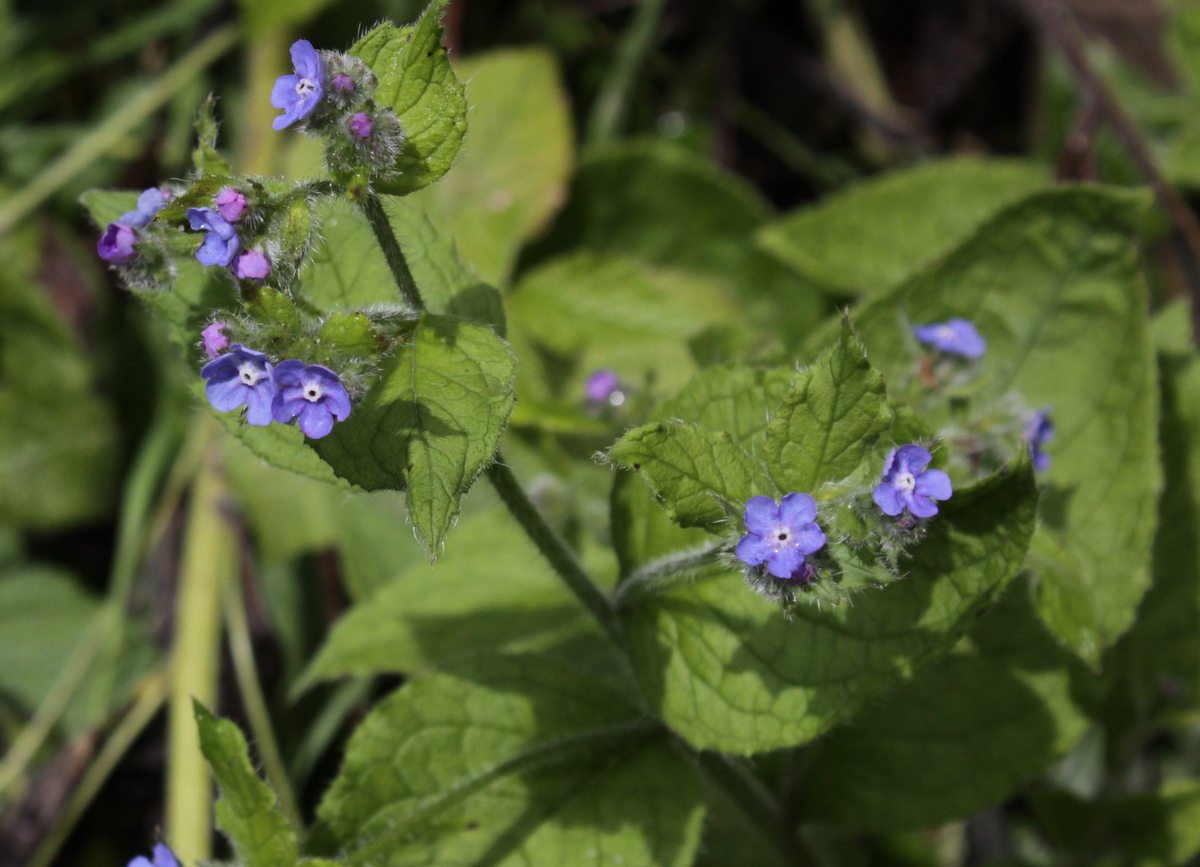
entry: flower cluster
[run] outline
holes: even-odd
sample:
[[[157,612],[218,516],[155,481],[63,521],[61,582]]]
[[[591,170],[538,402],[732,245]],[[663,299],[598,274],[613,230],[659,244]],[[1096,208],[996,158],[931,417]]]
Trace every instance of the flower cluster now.
[[[319,364],[308,365],[295,359],[272,365],[265,354],[235,343],[228,347],[228,352],[220,352],[228,342],[219,323],[213,323],[202,332],[205,351],[212,359],[200,371],[206,382],[206,395],[211,406],[219,412],[227,412],[246,406],[246,423],[264,427],[272,422],[288,423],[295,419],[305,435],[313,439],[321,438],[331,433],[335,420],[344,421],[351,412],[350,398],[335,372]]]
[[[299,40],[290,47],[294,73],[278,77],[272,92],[271,104],[284,112],[273,121],[273,129],[281,130],[294,124],[324,136],[327,144],[327,160],[333,177],[351,185],[368,177],[385,177],[395,173],[395,163],[404,141],[403,129],[391,110],[377,106],[373,99],[377,80],[363,62],[353,55],[317,50],[306,40]]]

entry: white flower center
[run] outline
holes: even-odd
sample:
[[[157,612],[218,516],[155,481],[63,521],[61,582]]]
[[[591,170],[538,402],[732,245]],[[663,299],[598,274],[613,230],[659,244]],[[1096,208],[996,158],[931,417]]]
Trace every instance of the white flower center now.
[[[306,78],[302,78],[296,83],[295,90],[298,96],[303,99],[306,98],[317,90],[316,83]]]
[[[238,366],[238,375],[241,382],[248,386],[253,387],[264,378],[265,372],[261,371],[253,362],[246,361]]]
[[[307,400],[314,403],[321,399],[323,392],[322,386],[315,380],[310,380],[305,383],[303,391],[303,397]]]
[[[948,325],[941,325],[938,330],[938,334],[941,339],[947,341],[955,340],[957,336],[953,328]]]
[[[902,493],[907,494],[912,492],[915,488],[916,480],[912,473],[902,472],[897,475],[893,483],[894,487]]]

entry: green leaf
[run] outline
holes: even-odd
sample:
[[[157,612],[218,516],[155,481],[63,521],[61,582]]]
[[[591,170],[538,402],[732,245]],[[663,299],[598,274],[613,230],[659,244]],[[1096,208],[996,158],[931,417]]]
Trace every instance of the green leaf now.
[[[341,773],[317,811],[348,864],[417,865],[521,864],[529,867],[616,864],[681,867],[692,864],[703,816],[703,792],[691,760],[677,751],[660,727],[649,721],[624,692],[576,665],[524,657],[497,657],[456,676],[441,674],[412,680],[375,708],[351,738]]]
[[[363,60],[377,77],[376,102],[393,110],[400,121],[405,140],[394,166],[397,176],[373,184],[379,192],[398,195],[408,194],[438,180],[449,170],[462,143],[466,130],[467,105],[464,87],[455,75],[441,42],[444,29],[440,22],[447,0],[434,0],[413,26],[400,28],[390,23],[380,24],[356,43],[349,51]]]
[[[889,173],[827,198],[814,206],[803,208],[760,230],[759,239],[763,247],[828,291],[846,294],[875,294],[896,285],[953,250],[997,212],[1050,183],[1043,167],[1013,160],[982,160],[970,158],[936,160],[913,169]]]
[[[1054,634],[1091,662],[1132,623],[1138,602],[1149,583],[1149,557],[1161,480],[1156,433],[1158,406],[1155,368],[1147,317],[1146,287],[1139,269],[1137,228],[1144,210],[1144,196],[1097,187],[1064,187],[1035,195],[1003,212],[937,266],[863,307],[854,318],[859,335],[894,393],[903,393],[914,366],[910,325],[960,316],[972,320],[989,343],[980,378],[974,385],[972,412],[981,412],[1018,394],[1029,408],[1050,407],[1057,430],[1050,469],[1044,474],[1043,519],[1030,564],[1039,571],[1038,611]]]
[[[629,381],[637,383],[651,376],[665,392],[672,393],[684,385],[696,369],[687,341],[712,326],[741,321],[741,312],[720,285],[696,275],[650,267],[633,260],[583,252],[551,262],[525,275],[509,297],[509,314],[515,327],[549,351],[578,361],[566,390],[581,396],[584,377],[594,369],[610,368]]]
[[[667,724],[696,747],[746,754],[798,745],[847,720],[868,703],[887,693],[925,664],[953,646],[977,614],[994,599],[1020,567],[1034,526],[1037,497],[1031,470],[1024,461],[1011,470],[956,494],[929,524],[927,537],[912,550],[905,577],[878,590],[863,591],[838,607],[798,605],[792,619],[745,585],[740,572],[677,587],[641,601],[623,613],[635,669],[646,696]]]
[[[368,490],[385,489],[406,490],[410,519],[431,557],[435,556],[458,514],[461,497],[492,460],[514,401],[512,390],[515,361],[505,344],[489,329],[446,316],[423,314],[410,342],[385,361],[382,376],[346,421],[340,422],[329,436],[310,444],[341,478]]]
[[[210,93],[197,113],[195,124],[197,144],[193,151],[193,165],[196,172],[201,175],[215,175],[228,176],[233,173],[227,161],[216,149],[218,128],[215,116],[216,98]]]
[[[731,513],[739,512],[747,498],[773,490],[761,465],[735,442],[728,432],[711,430],[699,426],[668,422],[655,422],[627,432],[610,450],[609,457],[616,465],[639,472],[660,499],[669,516],[683,527],[702,527],[713,532],[726,532],[724,525]]]
[[[469,543],[452,548],[431,570],[427,564],[417,563],[379,589],[378,593],[352,608],[335,624],[297,689],[302,689],[317,680],[385,672],[410,672],[441,666],[458,656],[540,650],[575,636],[591,632],[593,625],[505,508],[495,507],[460,521],[456,532]]]
[[[966,817],[1005,799],[1071,749],[1090,723],[1071,698],[1071,676],[1083,677],[1082,666],[1047,633],[1033,609],[1026,581],[1011,586],[994,609],[989,611],[952,655],[925,669],[878,704],[817,743],[806,770],[799,808],[804,819],[836,824],[855,831],[887,832],[932,827]]]
[[[310,263],[302,273],[302,295],[321,310],[351,311],[380,306],[398,306],[402,301],[390,270],[366,219],[348,200],[327,198],[318,208],[323,233]],[[449,314],[494,327],[502,335],[504,331],[504,311],[497,291],[481,280],[462,263],[452,236],[438,232],[419,208],[404,198],[384,201],[390,221],[428,310]]]
[[[636,569],[662,557],[697,548],[711,541],[704,530],[696,528],[685,529],[675,524],[650,489],[634,472],[618,471],[614,476],[610,499],[612,544],[618,559],[620,576],[625,578]]]
[[[825,314],[827,302],[811,283],[753,246],[754,233],[771,215],[771,208],[748,181],[676,143],[657,138],[624,140],[587,149],[573,179],[566,204],[547,236],[532,243],[524,258],[534,265],[581,248],[604,254],[629,257],[661,267],[698,274],[722,283],[753,323],[782,337],[787,346],[796,346]]]
[[[822,353],[811,367],[801,373],[766,430],[765,453],[771,475],[780,491],[816,493],[824,483],[843,479],[852,474],[871,451],[880,435],[892,422],[883,378],[871,365],[848,320],[843,319],[840,339]]]
[[[674,397],[664,402],[655,414],[661,419],[679,419],[715,430],[728,431],[736,443],[752,455],[761,456],[767,427],[797,377],[797,370],[790,368],[754,368],[742,365],[723,365],[701,371]]]
[[[212,768],[222,794],[216,805],[217,825],[230,840],[240,863],[247,867],[295,867],[298,861],[297,843],[295,833],[277,806],[277,795],[256,774],[249,760],[247,744],[240,730],[233,722],[215,717],[197,701],[192,702],[198,729],[201,749]]]
[[[97,601],[82,589],[72,576],[56,568],[38,565],[25,565],[0,571],[0,690],[28,710],[36,708],[49,690],[99,608]]]
[[[463,256],[486,281],[494,285],[506,284],[521,244],[540,230],[562,201],[571,168],[573,147],[570,111],[554,55],[545,49],[532,47],[491,51],[456,61],[456,72],[466,83],[468,101],[472,107],[469,136],[459,159],[441,182],[419,193],[417,197],[437,224],[448,226],[459,244]]]

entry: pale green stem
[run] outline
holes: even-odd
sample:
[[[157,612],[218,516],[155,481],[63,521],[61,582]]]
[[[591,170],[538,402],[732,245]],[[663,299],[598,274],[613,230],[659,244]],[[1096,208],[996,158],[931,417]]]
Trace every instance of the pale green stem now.
[[[236,572],[236,546],[233,529],[220,511],[225,489],[215,464],[216,450],[211,450],[194,480],[186,529],[177,596],[172,679],[169,698],[166,823],[167,840],[182,863],[191,863],[211,857],[212,828],[210,771],[200,749],[192,703],[194,699],[208,707],[215,707],[220,651],[220,593],[231,572]],[[207,418],[203,424],[215,424]]]
[[[268,29],[257,33],[248,41],[246,55],[246,84],[239,145],[239,168],[243,173],[253,175],[270,175],[275,170],[282,133],[271,128],[275,112],[270,105],[270,96],[276,78],[287,71],[284,67],[287,58],[288,32],[280,29]]]
[[[232,47],[237,42],[237,30],[230,25],[216,30],[189,52],[161,77],[144,88],[113,114],[96,126],[56,159],[23,188],[5,200],[0,207],[0,236],[10,230],[49,197],[91,163],[112,149],[131,130],[161,107],[196,75]]]
[[[236,572],[230,575],[223,593],[225,621],[230,650],[240,694],[261,761],[267,777],[276,792],[282,812],[299,835],[304,835],[304,827],[274,733],[267,704],[259,680],[239,576]]]
[[[497,453],[496,460],[487,470],[488,478],[510,512],[568,588],[608,634],[619,642],[622,632],[614,610],[608,599],[583,568],[567,545],[544,520],[519,484],[510,468],[503,463],[503,458]]]
[[[95,798],[113,770],[139,735],[155,716],[165,700],[167,689],[167,672],[160,668],[144,681],[136,700],[112,731],[65,804],[56,821],[25,867],[50,867],[80,818]]]
[[[652,47],[665,0],[641,0],[633,22],[621,40],[614,63],[598,94],[589,117],[585,139],[588,146],[594,146],[617,136],[624,120],[632,87],[646,56]]]

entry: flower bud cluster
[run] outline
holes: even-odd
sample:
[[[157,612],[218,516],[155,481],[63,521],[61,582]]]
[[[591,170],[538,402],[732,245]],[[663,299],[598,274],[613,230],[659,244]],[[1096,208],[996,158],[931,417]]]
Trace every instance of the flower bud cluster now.
[[[404,143],[404,133],[399,121],[389,108],[377,105],[374,98],[378,80],[362,60],[348,53],[317,51],[307,40],[299,40],[290,48],[295,73],[278,78],[272,93],[271,105],[285,112],[274,121],[274,129],[282,129],[293,124],[325,139],[327,164],[332,179],[354,192],[365,192],[372,181],[394,176],[396,162]]]

